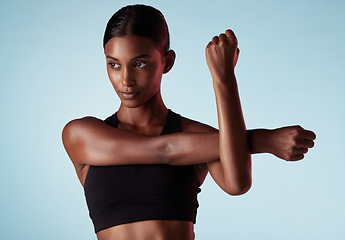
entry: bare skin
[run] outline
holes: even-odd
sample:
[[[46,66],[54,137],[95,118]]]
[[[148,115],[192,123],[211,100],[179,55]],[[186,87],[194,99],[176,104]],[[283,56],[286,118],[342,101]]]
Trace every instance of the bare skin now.
[[[148,240],[177,240],[175,239],[184,240],[190,240],[195,238],[194,229],[193,223],[185,221],[170,221],[155,220],[151,221],[144,221],[126,224],[121,225],[100,231],[97,235],[98,240],[108,240],[112,239],[117,240],[133,240],[137,239]]]
[[[89,117],[72,121],[65,126],[63,133],[63,143],[75,167],[79,180],[83,186],[90,165],[153,164],[194,165],[201,185],[209,171],[218,185],[226,192],[232,195],[242,194],[249,190],[251,183],[251,167],[250,150],[237,91],[236,80],[233,70],[236,64],[238,55],[236,38],[234,34],[228,31],[223,35],[213,39],[206,49],[206,58],[213,80],[216,97],[220,131],[201,123],[185,118],[181,120],[182,133],[159,136],[165,122],[168,111],[162,100],[160,92],[161,76],[172,68],[176,54],[172,50],[164,56],[157,50],[151,40],[146,38],[130,35],[112,38],[105,46],[105,52],[107,63],[108,76],[121,100],[121,105],[118,111],[119,124],[117,129],[109,126],[99,119]],[[308,148],[313,147],[314,134],[297,126],[284,129],[266,130],[256,130],[250,131],[249,140],[251,151],[256,153],[269,152],[287,160],[297,160],[302,159]],[[97,237],[101,240],[108,240],[115,239],[119,240],[136,239],[162,239],[166,240],[173,239],[189,240],[194,238],[193,223],[184,221],[166,221],[156,220],[132,223],[115,226],[98,232]]]

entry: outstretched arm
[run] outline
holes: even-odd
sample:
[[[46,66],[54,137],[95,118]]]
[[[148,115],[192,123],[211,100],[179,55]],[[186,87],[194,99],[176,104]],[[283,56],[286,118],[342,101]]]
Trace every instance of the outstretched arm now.
[[[220,164],[209,163],[208,167],[213,178],[224,191],[232,195],[238,195],[243,194],[249,190],[251,186],[251,156],[247,139],[247,135],[240,102],[234,69],[236,65],[239,53],[237,46],[237,40],[234,34],[231,30],[227,30],[224,34],[214,37],[210,43],[206,46],[206,58],[208,66],[212,76],[214,89],[216,98],[219,129],[219,138]]]
[[[117,129],[110,126],[99,119],[91,117],[85,117],[85,118],[73,120],[66,125],[63,131],[62,137],[65,148],[70,157],[74,163],[96,165],[148,164],[158,164],[185,165],[198,164],[214,160],[219,158],[219,143],[218,130],[207,126],[193,130],[197,133],[181,133],[165,135],[157,137],[151,137]],[[290,126],[271,130],[267,129],[259,129],[247,130],[248,141],[252,154],[259,153],[271,153],[278,157],[289,161],[302,159],[304,155],[314,144],[315,134],[309,130],[305,130],[299,126]]]
[[[81,119],[77,119],[70,122],[64,127],[62,134],[62,138],[64,146],[70,158],[74,164],[77,170],[83,168],[84,165],[104,166],[109,165],[142,164],[160,164],[183,165],[190,165],[215,160],[219,158],[218,141],[218,133],[177,133],[160,136],[152,136],[142,135],[118,129],[110,126],[106,124],[101,120],[91,117],[86,117]]]

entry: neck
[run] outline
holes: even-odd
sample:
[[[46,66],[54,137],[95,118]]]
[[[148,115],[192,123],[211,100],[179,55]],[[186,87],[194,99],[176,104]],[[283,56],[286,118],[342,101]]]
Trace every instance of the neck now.
[[[168,110],[165,105],[162,99],[161,94],[159,89],[156,94],[143,105],[136,108],[131,108],[125,107],[122,103],[117,113],[118,118],[120,122],[140,127],[140,126],[155,125],[160,125],[165,123],[168,112]]]

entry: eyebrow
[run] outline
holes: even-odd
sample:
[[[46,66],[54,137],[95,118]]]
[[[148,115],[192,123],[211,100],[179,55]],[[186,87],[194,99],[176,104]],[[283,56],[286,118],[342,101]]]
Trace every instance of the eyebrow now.
[[[147,54],[143,54],[138,56],[137,56],[131,59],[132,60],[140,59],[141,58],[149,57],[151,56]],[[109,55],[107,55],[106,58],[109,58],[114,60],[119,61],[118,59],[113,57]]]

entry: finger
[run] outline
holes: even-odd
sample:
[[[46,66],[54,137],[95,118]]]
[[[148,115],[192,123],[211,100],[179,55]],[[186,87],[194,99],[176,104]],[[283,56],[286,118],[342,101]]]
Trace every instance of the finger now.
[[[230,39],[234,41],[236,44],[237,46],[238,42],[235,34],[231,29],[229,29],[225,31],[225,35]]]
[[[214,36],[212,39],[212,43],[217,44],[218,44],[219,41],[219,37],[218,36]]]
[[[212,44],[212,41],[210,41],[207,45],[205,49],[205,56],[207,56],[209,54],[210,48]]]
[[[305,139],[297,139],[296,142],[296,146],[299,147],[308,148],[312,148],[314,146],[314,142],[313,140]]]
[[[305,136],[303,136],[307,139],[311,140],[315,140],[316,138],[316,134],[313,132],[309,130],[305,130]]]
[[[289,159],[289,160],[286,161],[298,161],[303,159],[304,157],[304,155],[302,154],[298,154],[293,156],[292,155]]]
[[[235,37],[236,39],[235,33],[230,29],[228,29],[225,31],[225,35],[228,37]]]
[[[224,34],[220,34],[219,37],[219,41],[223,41],[227,39],[227,36],[223,33]]]
[[[207,44],[206,49],[207,49],[212,45],[212,41],[211,41]]]
[[[292,155],[306,154],[308,152],[308,148],[305,148],[301,147],[299,148],[294,148],[293,150],[293,154]]]

